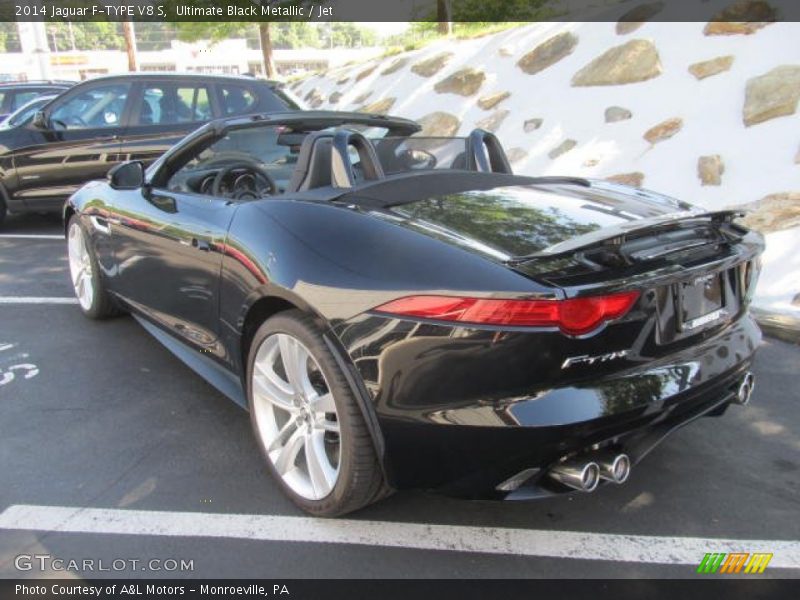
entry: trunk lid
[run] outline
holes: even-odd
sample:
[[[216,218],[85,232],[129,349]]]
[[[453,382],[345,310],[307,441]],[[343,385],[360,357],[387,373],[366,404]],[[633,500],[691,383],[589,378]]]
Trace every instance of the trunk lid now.
[[[566,297],[610,293],[638,288],[642,293],[642,318],[656,321],[652,340],[657,346],[671,345],[703,331],[709,331],[738,318],[746,306],[757,278],[757,263],[754,259],[763,249],[762,237],[732,223],[737,211],[707,211],[655,193],[604,182],[565,182],[513,185],[432,196],[398,204],[373,213],[401,225],[477,253],[540,282],[561,289]]]
[[[599,261],[599,265],[619,267],[625,264],[650,260],[676,252],[720,242],[719,228],[737,215],[734,211],[709,212],[656,193],[599,181],[586,182],[582,185],[565,181],[552,184],[515,185],[430,196],[393,206],[376,213],[401,225],[532,273],[550,272],[554,258],[573,257],[580,251],[584,262]],[[738,237],[732,230],[728,234]]]

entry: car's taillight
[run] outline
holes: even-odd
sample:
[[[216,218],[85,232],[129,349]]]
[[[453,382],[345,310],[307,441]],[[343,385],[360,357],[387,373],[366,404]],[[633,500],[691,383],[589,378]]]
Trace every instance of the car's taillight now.
[[[379,306],[372,311],[394,315],[462,323],[538,327],[557,327],[566,334],[579,335],[589,333],[604,323],[624,316],[631,308],[639,296],[639,292],[633,291],[606,295],[557,300],[525,299],[495,299],[426,295],[404,297]]]
[[[761,270],[761,259],[760,256],[741,265],[742,273],[742,286],[744,298],[743,299],[744,302],[750,302],[755,294],[755,290]]]

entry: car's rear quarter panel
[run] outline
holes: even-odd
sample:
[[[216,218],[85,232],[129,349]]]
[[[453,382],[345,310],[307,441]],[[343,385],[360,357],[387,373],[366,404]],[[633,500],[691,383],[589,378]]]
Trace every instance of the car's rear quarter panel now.
[[[221,295],[221,315],[223,326],[233,332],[240,331],[248,310],[261,298],[272,295],[280,297],[317,316],[329,326],[336,326],[390,300],[416,292],[436,290],[440,293],[471,293],[522,296],[553,293],[549,288],[471,253],[345,207],[310,201],[272,199],[241,205],[233,219],[224,256]]]
[[[242,205],[233,221],[223,266],[222,319],[231,344],[238,344],[248,308],[261,297],[274,294],[313,314],[335,335],[366,385],[386,443],[387,470],[394,486],[446,487],[464,495],[483,495],[520,467],[547,466],[557,458],[665,419],[679,405],[685,410],[711,400],[721,402],[746,368],[761,338],[757,327],[742,308],[730,321],[668,345],[659,344],[657,331],[666,316],[659,313],[657,289],[681,273],[662,274],[662,281],[638,287],[643,293],[630,314],[585,338],[568,337],[558,331],[423,323],[370,313],[371,309],[394,298],[415,293],[429,293],[518,297],[564,293],[484,257],[344,206],[276,199]],[[567,356],[594,356],[626,348],[628,355],[612,361],[561,369]],[[756,240],[732,261],[756,254],[760,247]],[[633,277],[631,281],[640,284],[646,279]]]

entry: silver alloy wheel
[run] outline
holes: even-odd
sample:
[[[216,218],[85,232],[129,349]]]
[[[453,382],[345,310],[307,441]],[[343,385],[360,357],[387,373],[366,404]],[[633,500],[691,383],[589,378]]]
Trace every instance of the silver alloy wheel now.
[[[334,398],[317,362],[308,350],[297,338],[285,333],[276,333],[267,337],[257,350],[251,375],[254,414],[257,430],[271,462],[286,485],[301,497],[310,500],[319,500],[329,495],[337,482],[340,466],[340,430]]]
[[[85,311],[89,311],[92,307],[94,292],[92,264],[83,231],[76,220],[71,224],[68,234],[68,250],[70,273],[75,293],[81,306]]]

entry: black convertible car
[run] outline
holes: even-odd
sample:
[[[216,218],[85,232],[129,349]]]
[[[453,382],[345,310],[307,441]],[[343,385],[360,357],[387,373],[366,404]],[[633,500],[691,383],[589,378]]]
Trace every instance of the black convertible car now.
[[[230,398],[249,409],[256,438],[275,480],[300,507],[316,515],[338,515],[357,509],[398,488],[420,487],[472,498],[524,499],[573,490],[591,491],[604,482],[624,483],[633,467],[669,432],[701,416],[722,414],[730,404],[748,402],[755,382],[749,368],[761,334],[747,310],[757,279],[763,238],[735,223],[735,211],[708,212],[658,194],[600,181],[561,177],[514,176],[497,137],[480,129],[463,138],[420,137],[418,124],[404,119],[355,113],[294,112],[217,120],[197,130],[146,169],[137,161],[114,167],[106,182],[89,182],[65,204],[65,219],[72,279],[83,313],[96,319],[127,311],[180,358]]]

